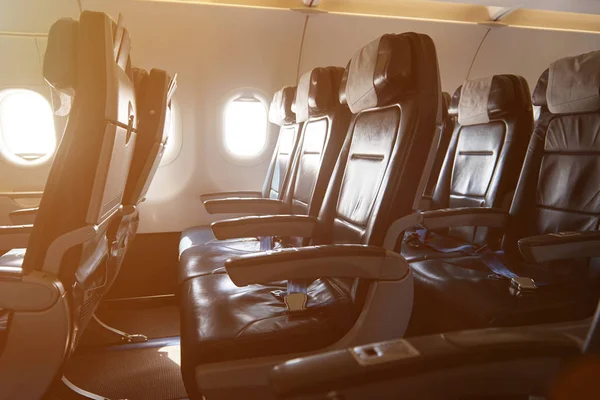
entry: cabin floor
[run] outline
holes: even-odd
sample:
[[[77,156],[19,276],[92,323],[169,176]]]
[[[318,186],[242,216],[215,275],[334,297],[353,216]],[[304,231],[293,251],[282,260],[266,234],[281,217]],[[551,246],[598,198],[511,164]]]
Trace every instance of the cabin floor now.
[[[177,400],[187,398],[181,374],[180,363],[179,312],[173,296],[159,296],[148,298],[124,299],[110,300],[104,303],[96,314],[102,322],[116,329],[132,334],[145,334],[149,341],[138,343],[126,343],[119,337],[92,321],[77,351],[69,360],[65,368],[64,375],[69,381],[78,387],[89,392],[112,399],[145,400]],[[55,398],[62,400],[73,400],[79,397],[73,393],[73,396],[62,394],[54,394]]]

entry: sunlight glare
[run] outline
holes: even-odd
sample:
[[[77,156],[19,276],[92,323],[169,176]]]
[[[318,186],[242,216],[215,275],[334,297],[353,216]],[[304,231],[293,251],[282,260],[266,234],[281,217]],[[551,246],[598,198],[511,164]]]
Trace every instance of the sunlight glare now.
[[[0,96],[0,130],[2,137],[2,150],[4,154],[18,162],[35,161],[54,152],[56,145],[56,137],[52,110],[50,104],[43,96],[36,92],[24,89],[12,89]]]
[[[175,363],[180,366],[181,366],[181,352],[179,344],[174,346],[167,346],[163,347],[158,350],[159,353],[165,353],[168,358]]]
[[[234,155],[242,157],[251,157],[259,155],[264,149],[266,145],[267,135],[267,110],[263,103],[257,100],[245,100],[237,99],[228,104],[225,111],[225,144],[227,149]]]

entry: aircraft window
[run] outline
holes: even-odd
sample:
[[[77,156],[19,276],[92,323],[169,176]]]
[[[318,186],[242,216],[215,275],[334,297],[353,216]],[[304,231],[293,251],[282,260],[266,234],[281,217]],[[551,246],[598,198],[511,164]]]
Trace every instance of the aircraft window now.
[[[171,101],[170,107],[168,107],[165,122],[165,129],[168,136],[163,156],[159,165],[160,166],[164,166],[173,162],[178,156],[181,149],[182,141],[182,135],[181,118],[178,104],[173,98]]]
[[[226,149],[233,155],[240,158],[251,158],[258,157],[265,149],[267,142],[268,125],[267,116],[267,109],[265,103],[256,97],[242,96],[229,101],[225,108],[224,123],[224,140]]]
[[[34,91],[26,89],[7,89],[0,92],[0,153],[8,160],[14,163],[24,165],[36,165],[47,161],[53,154],[56,148],[56,137],[52,107],[44,96]]]

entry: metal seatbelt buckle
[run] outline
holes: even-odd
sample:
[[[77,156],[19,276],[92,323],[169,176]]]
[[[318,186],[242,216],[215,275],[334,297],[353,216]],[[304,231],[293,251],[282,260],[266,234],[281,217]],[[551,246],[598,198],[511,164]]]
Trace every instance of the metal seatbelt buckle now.
[[[284,296],[284,301],[289,312],[300,312],[306,310],[307,298],[307,293],[289,293]]]
[[[287,291],[284,297],[284,302],[286,305],[288,312],[294,313],[304,311],[306,308],[308,298],[307,291],[307,282],[303,280],[296,281],[292,280],[287,282]]]
[[[510,283],[511,281],[511,286],[516,289],[520,292],[530,292],[534,291],[538,288],[536,285],[534,280],[530,278],[526,277],[514,277],[516,278],[511,278]]]
[[[127,334],[122,339],[128,343],[144,343],[148,341],[148,337],[146,335],[140,334]]]

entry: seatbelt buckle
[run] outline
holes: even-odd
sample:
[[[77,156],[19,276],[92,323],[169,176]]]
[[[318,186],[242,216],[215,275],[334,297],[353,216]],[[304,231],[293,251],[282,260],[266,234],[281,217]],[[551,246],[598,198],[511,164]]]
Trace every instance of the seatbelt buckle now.
[[[142,334],[126,334],[121,338],[128,343],[144,343],[148,341],[148,337]]]
[[[307,293],[287,293],[284,297],[284,302],[286,305],[288,311],[293,313],[297,312],[301,312],[306,310],[307,298]]]
[[[407,232],[405,233],[404,242],[411,248],[412,248],[416,249],[421,247],[422,246],[421,237],[417,232]]]
[[[295,313],[304,311],[306,308],[308,298],[307,291],[307,286],[308,286],[306,281],[293,281],[289,280],[287,284],[287,291],[285,294],[283,299],[286,306],[288,312]]]
[[[510,279],[511,286],[519,292],[531,292],[535,291],[538,287],[533,279],[526,277],[515,277]]]

